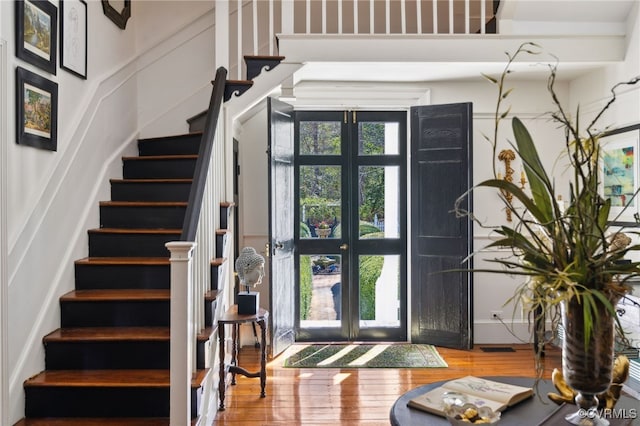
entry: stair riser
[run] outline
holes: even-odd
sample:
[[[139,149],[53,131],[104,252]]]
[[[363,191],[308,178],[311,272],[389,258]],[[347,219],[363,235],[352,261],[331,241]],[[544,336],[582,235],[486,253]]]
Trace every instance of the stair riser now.
[[[123,179],[191,179],[194,174],[196,159],[175,159],[141,160],[127,159],[123,161]]]
[[[104,388],[90,387],[25,387],[25,417],[169,417],[169,387],[148,387],[147,388],[119,387]],[[200,389],[192,389],[191,396],[191,411],[194,418],[197,414],[197,403],[200,399]]]
[[[169,234],[101,234],[89,233],[89,257],[114,257],[118,256],[127,257],[169,257],[169,252],[165,245],[166,242],[179,240],[179,235]]]
[[[183,225],[186,210],[186,206],[156,207],[100,206],[100,213],[101,227],[133,229],[152,229],[156,228],[173,229],[181,229]]]
[[[199,150],[202,135],[195,135],[191,136],[184,136],[172,138],[148,139],[138,140],[139,156],[160,155],[197,155]]]
[[[164,341],[122,341],[100,342],[47,342],[45,346],[46,370],[102,369],[169,369],[169,353],[170,345],[169,340]],[[205,365],[204,358],[204,342],[198,341],[196,368],[203,369]]]
[[[170,265],[77,265],[75,267],[75,275],[76,289],[80,290],[93,289],[170,289]]]
[[[213,321],[216,305],[217,307],[217,301],[215,300],[211,302],[205,302],[205,309],[204,313],[205,317],[204,319],[205,323],[205,326],[211,326],[213,325]]]
[[[149,183],[145,182],[137,183],[128,183],[114,182],[111,186],[111,199],[114,201],[169,201],[184,202],[188,201],[189,194],[191,187],[191,183]]]
[[[61,327],[104,327],[159,326],[164,327],[169,326],[169,320],[170,310],[169,301],[127,301],[73,302],[61,301]]]

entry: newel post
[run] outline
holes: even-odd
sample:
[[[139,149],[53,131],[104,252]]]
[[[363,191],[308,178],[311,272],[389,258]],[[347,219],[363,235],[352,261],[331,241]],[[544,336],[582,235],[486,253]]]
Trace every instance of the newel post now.
[[[170,252],[171,287],[170,314],[170,426],[185,426],[191,423],[191,385],[193,369],[192,354],[194,350],[195,338],[193,311],[193,307],[190,302],[193,289],[192,264],[192,256],[196,243],[190,242],[177,241],[164,244]]]

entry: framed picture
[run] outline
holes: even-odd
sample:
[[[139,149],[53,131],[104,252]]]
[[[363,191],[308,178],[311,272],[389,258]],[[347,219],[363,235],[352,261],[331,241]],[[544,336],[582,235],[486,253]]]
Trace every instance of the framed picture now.
[[[637,191],[640,187],[639,177],[640,167],[640,124],[614,130],[607,133],[600,139],[602,151],[602,193],[605,199],[611,199],[611,207],[610,218],[614,224],[618,223],[622,225],[640,225],[640,195]]]
[[[21,59],[55,75],[57,66],[56,56],[57,48],[57,8],[47,0],[17,0],[15,4],[16,34],[16,56]]]
[[[103,13],[113,22],[120,28],[124,30],[126,28],[126,24],[131,15],[131,0],[101,0],[103,8]]]
[[[83,0],[60,0],[60,67],[83,79],[87,79],[87,3]]]
[[[16,115],[17,119],[16,126],[17,143],[53,151],[57,150],[57,119],[58,97],[58,84],[39,75],[17,66],[16,71]]]

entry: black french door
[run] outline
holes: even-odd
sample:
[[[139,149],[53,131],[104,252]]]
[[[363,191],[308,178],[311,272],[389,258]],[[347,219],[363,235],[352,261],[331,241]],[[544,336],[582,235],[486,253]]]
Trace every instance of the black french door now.
[[[294,123],[294,222],[295,260],[297,284],[295,288],[295,328],[297,341],[354,340],[402,341],[407,339],[406,284],[406,207],[407,189],[406,175],[407,113],[402,111],[296,111]]]

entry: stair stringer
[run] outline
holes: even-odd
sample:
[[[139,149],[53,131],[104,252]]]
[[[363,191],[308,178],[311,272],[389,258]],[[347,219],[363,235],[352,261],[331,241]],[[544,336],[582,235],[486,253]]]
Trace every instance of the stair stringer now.
[[[228,118],[232,121],[246,112],[267,97],[286,80],[292,77],[294,73],[302,68],[305,65],[301,63],[295,63],[281,62],[278,66],[267,72],[263,72],[253,80],[254,83],[250,90],[246,92],[240,97],[233,97],[225,103]]]
[[[218,335],[218,320],[222,315],[233,303],[233,275],[231,259],[233,255],[233,248],[235,244],[233,237],[233,232],[228,232],[223,239],[222,258],[228,259],[221,265],[221,272],[218,278],[219,282],[223,284],[216,300],[213,325],[213,331],[207,345],[206,356],[207,364],[204,366],[209,369],[203,388],[203,402],[198,417],[197,426],[203,426],[210,425],[214,421],[219,403],[218,393],[219,387],[219,364],[222,356],[225,360],[230,358],[230,352],[227,344],[225,347],[225,353],[220,352]]]

